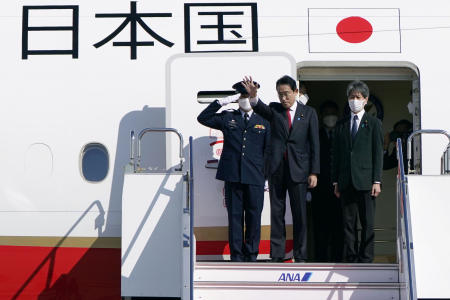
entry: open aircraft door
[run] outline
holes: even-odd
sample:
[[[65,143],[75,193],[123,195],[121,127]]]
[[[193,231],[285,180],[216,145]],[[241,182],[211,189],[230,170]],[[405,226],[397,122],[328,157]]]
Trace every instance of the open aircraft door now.
[[[197,252],[197,259],[220,260],[226,259],[229,254],[227,247],[228,236],[227,225],[227,215],[224,203],[223,182],[215,179],[217,162],[220,157],[222,142],[221,132],[213,130],[202,125],[197,122],[197,116],[208,104],[216,99],[235,93],[232,88],[233,84],[250,75],[261,85],[257,95],[266,103],[278,100],[275,85],[277,79],[284,75],[289,75],[296,79],[296,64],[294,58],[285,53],[208,53],[206,54],[185,54],[172,57],[167,63],[167,72],[166,127],[178,128],[183,135],[193,137],[193,167],[196,175],[194,185],[194,196],[195,206],[194,221]],[[262,230],[261,249],[259,258],[268,258],[269,226],[270,222],[269,201],[268,192],[266,192],[262,221]],[[175,163],[176,153],[174,148],[166,147],[173,150],[166,159]],[[290,208],[288,206],[286,224],[291,224]],[[238,108],[237,104],[231,104],[222,109]],[[167,142],[172,144],[177,141],[168,138]]]

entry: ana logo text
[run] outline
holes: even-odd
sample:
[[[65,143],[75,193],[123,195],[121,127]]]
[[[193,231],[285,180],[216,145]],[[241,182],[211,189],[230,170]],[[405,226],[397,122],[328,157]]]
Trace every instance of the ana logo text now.
[[[278,281],[279,282],[308,282],[312,275],[312,272],[307,272],[302,276],[301,277],[301,273],[283,273],[279,276]]]

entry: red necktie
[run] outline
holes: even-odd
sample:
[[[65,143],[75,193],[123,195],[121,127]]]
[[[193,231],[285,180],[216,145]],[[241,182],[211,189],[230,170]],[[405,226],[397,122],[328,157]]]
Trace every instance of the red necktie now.
[[[288,119],[289,130],[291,130],[292,126],[292,122],[290,113],[290,109],[287,109],[286,111]]]
[[[286,112],[288,120],[288,125],[289,131],[291,130],[292,126],[291,116],[290,113],[290,109],[287,109]],[[288,156],[287,148],[284,154],[284,159],[287,160],[287,154]]]

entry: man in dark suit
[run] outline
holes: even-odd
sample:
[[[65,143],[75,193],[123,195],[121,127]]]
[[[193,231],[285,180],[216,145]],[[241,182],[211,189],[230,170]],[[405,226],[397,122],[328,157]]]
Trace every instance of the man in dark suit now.
[[[285,256],[285,244],[286,236],[285,227],[286,193],[288,190],[293,220],[294,258],[296,262],[304,262],[307,258],[307,236],[306,197],[307,187],[314,188],[317,183],[317,175],[320,171],[319,154],[318,118],[314,109],[295,100],[298,92],[295,80],[288,76],[284,76],[277,81],[276,86],[280,103],[272,102],[268,106],[257,98],[257,87],[251,78],[244,78],[244,84],[250,97],[250,101],[253,106],[253,110],[269,121],[271,128],[271,142],[268,155],[267,172],[269,176],[269,188],[271,208],[271,257],[273,262],[282,262]]]
[[[203,125],[223,131],[224,142],[216,176],[216,179],[225,181],[225,198],[228,214],[229,232],[229,243],[231,255],[231,261],[256,261],[259,249],[261,222],[261,216],[264,199],[264,155],[269,144],[270,126],[268,122],[253,111],[246,94],[243,93],[217,100],[213,102],[201,112],[197,119]],[[221,107],[236,100],[239,102],[239,110],[229,110],[216,113]],[[241,92],[245,92],[240,83],[232,87]],[[244,219],[246,227],[244,240]]]
[[[364,112],[364,107],[367,103],[369,95],[369,89],[363,81],[354,81],[349,84],[347,91],[348,103],[351,110],[351,116],[341,121],[336,127],[333,145],[332,168],[332,178],[336,197],[341,198],[343,213],[344,235],[344,261],[349,262],[358,262],[369,263],[373,261],[374,255],[374,225],[375,199],[381,191],[381,180],[383,161],[383,141],[381,121]],[[354,246],[357,239],[356,225],[358,214],[362,229],[359,250]]]
[[[338,118],[339,110],[336,102],[329,100],[322,103],[319,110],[319,116],[322,121],[322,126],[319,130],[320,148],[320,173],[317,186],[312,192],[312,207],[315,261],[320,262],[342,262],[343,237],[342,220],[342,211],[340,203],[334,194],[334,190],[333,183],[331,179],[331,151],[335,128]]]

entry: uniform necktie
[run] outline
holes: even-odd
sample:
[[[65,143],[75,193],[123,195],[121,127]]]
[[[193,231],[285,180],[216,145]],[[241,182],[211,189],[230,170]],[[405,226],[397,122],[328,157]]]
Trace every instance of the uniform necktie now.
[[[246,127],[247,127],[249,119],[249,116],[246,112],[244,115],[244,123]]]
[[[357,133],[358,127],[357,123],[358,117],[356,114],[353,118],[353,121],[351,131],[352,140],[353,142],[355,138]]]

